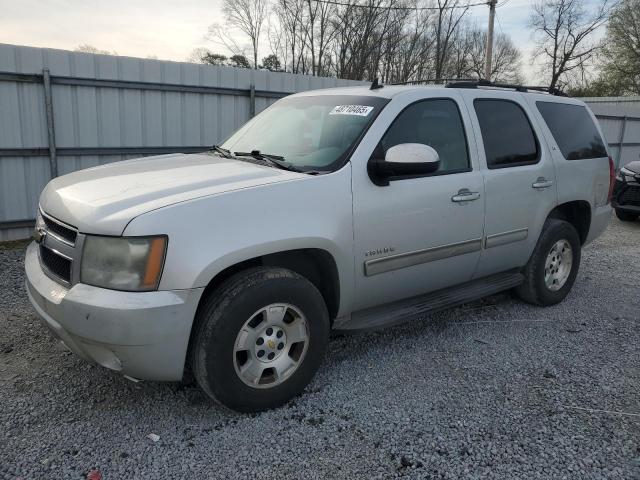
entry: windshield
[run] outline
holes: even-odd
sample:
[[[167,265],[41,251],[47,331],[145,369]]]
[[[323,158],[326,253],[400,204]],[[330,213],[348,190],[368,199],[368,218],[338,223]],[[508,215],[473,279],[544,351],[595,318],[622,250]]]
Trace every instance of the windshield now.
[[[280,156],[289,164],[301,170],[321,170],[334,171],[342,166],[358,140],[388,100],[380,97],[343,95],[321,95],[317,96],[288,97],[278,101],[251,120],[224,142],[221,146],[233,152],[247,152],[258,151],[262,154]]]

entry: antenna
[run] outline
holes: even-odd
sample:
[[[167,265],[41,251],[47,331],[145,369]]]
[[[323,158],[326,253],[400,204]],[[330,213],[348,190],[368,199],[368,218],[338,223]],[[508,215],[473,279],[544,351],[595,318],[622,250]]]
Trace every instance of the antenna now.
[[[383,85],[378,82],[378,77],[375,77],[370,87],[370,90],[374,90],[378,89],[383,88]]]

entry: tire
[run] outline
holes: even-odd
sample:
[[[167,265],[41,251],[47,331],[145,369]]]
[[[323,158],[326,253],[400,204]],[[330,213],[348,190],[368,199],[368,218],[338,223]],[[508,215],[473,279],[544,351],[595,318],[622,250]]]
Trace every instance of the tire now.
[[[255,412],[278,407],[302,392],[320,366],[328,343],[330,324],[327,308],[321,294],[311,282],[295,272],[281,268],[258,267],[240,272],[227,280],[206,298],[196,314],[195,329],[190,348],[190,362],[194,377],[199,385],[212,399],[229,408],[241,412]],[[296,341],[306,335],[306,341]]]
[[[514,290],[522,300],[535,305],[548,306],[559,303],[567,296],[573,285],[579,269],[581,254],[581,243],[578,234],[574,226],[565,221],[557,219],[547,219],[532,255],[529,261],[523,270],[524,282]],[[550,260],[549,269],[547,263],[548,258]]]
[[[625,222],[632,222],[638,219],[639,215],[635,213],[624,211],[616,208],[615,212],[618,219]]]

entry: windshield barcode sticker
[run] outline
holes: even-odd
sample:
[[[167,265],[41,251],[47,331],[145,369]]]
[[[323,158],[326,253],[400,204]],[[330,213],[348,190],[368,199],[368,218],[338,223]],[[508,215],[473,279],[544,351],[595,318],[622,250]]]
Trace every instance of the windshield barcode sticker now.
[[[329,115],[346,115],[367,116],[372,111],[374,107],[370,106],[358,105],[338,105],[332,109]]]

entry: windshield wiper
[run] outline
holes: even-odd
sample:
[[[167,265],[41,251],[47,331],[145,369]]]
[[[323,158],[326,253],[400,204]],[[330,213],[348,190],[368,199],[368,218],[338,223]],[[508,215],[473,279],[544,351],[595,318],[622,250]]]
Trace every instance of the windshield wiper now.
[[[278,155],[266,154],[262,153],[258,150],[253,150],[250,152],[233,152],[237,156],[249,156],[264,161],[270,165],[284,170],[296,172],[304,173],[304,171],[293,166],[289,162],[284,161],[284,157]]]
[[[210,149],[210,151],[214,151],[217,153],[221,154],[223,157],[228,158],[233,158],[233,156],[230,150],[225,149],[217,145],[213,145]]]

